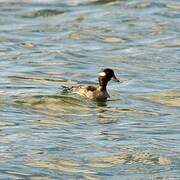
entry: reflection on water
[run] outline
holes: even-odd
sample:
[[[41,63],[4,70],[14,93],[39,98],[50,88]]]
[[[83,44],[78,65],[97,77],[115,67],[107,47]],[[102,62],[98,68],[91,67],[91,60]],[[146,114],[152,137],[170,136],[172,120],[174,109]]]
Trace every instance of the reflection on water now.
[[[143,163],[144,165],[153,164],[167,165],[171,164],[171,162],[168,158],[160,156],[159,157],[149,153],[150,152],[138,152],[135,150],[131,149],[127,149],[123,152],[111,156],[105,157],[92,158],[84,162],[74,161],[70,160],[56,159],[50,162],[44,161],[32,161],[34,162],[28,164],[28,166],[38,167],[45,168],[53,170],[55,170],[61,173],[76,174],[87,175],[85,174],[91,175],[95,175],[96,171],[91,170],[87,170],[89,166],[92,169],[102,169],[111,168],[119,164],[125,165],[126,164],[134,164]],[[145,167],[144,172],[150,171],[150,172],[154,170],[152,169],[147,169]]]
[[[169,91],[167,92],[161,92],[157,94],[154,94],[145,96],[145,98],[147,98],[149,100],[157,102],[165,105],[174,106],[180,107],[180,91]]]
[[[89,0],[35,1],[0,1],[0,69],[1,73],[0,84],[0,164],[0,179],[112,179],[180,179],[180,161],[179,130],[180,126],[179,119],[180,115],[179,56],[179,10],[180,5],[178,1],[144,1],[132,0],[128,1],[108,0]],[[114,69],[121,83],[117,84],[110,82],[107,88],[112,98],[105,102],[97,102],[84,99],[70,92],[63,91],[64,86],[72,86],[82,84],[92,84],[97,83],[97,75],[101,67],[110,67]]]

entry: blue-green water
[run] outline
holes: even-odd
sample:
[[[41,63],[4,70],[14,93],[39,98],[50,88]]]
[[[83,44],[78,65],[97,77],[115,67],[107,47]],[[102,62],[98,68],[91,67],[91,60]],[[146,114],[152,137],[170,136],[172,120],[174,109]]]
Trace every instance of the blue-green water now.
[[[106,179],[180,179],[180,62],[180,19],[180,4],[178,0],[141,0],[96,0],[22,1],[0,1],[0,134],[0,179],[85,179],[89,180]],[[121,80],[120,84],[110,82],[108,88],[111,98],[104,104],[100,104],[80,98],[74,94],[62,94],[62,86],[97,83],[97,75],[100,67],[108,67],[113,68],[117,76]]]

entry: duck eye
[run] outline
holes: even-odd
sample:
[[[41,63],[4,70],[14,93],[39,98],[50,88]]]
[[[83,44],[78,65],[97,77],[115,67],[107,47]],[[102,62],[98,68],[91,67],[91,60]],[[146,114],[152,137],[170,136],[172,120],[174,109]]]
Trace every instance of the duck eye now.
[[[99,75],[100,76],[102,77],[106,76],[106,73],[104,72],[100,72]]]

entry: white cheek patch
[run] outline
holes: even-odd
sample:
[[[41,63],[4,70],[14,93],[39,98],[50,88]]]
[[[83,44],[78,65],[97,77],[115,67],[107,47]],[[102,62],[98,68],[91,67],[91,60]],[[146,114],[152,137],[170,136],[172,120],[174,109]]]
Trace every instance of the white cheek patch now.
[[[104,77],[105,75],[106,77],[106,73],[104,72],[100,72],[99,75],[100,76]]]

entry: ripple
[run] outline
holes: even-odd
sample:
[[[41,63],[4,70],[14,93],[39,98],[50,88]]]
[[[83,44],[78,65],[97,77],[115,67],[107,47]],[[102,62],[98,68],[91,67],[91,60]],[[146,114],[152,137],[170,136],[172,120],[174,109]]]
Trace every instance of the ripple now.
[[[34,96],[26,99],[26,101],[23,101],[19,100],[15,102],[20,106],[28,107],[40,112],[47,113],[47,114],[55,116],[60,115],[64,115],[66,114],[70,116],[70,115],[87,117],[88,116],[92,116],[92,114],[87,112],[91,109],[85,103],[84,105],[84,101],[82,101],[73,97],[61,96]],[[75,113],[80,110],[81,110],[79,114]],[[61,123],[60,121],[59,123]]]
[[[58,78],[48,78],[40,76],[36,76],[32,77],[34,76],[29,77],[17,76],[9,76],[9,78],[13,79],[26,80],[35,81],[36,83],[36,81],[41,83],[56,82],[61,82],[66,83],[66,82],[70,84],[76,84],[76,82],[70,81],[67,82],[67,80]]]
[[[44,127],[48,127],[63,126],[67,126],[72,124],[73,123],[67,120],[63,120],[57,119],[58,120],[52,119],[41,119],[39,120],[35,123],[43,127],[44,125]]]
[[[147,151],[140,151],[133,149],[126,149],[124,150],[123,150],[119,153],[112,155],[101,157],[94,157],[86,159],[84,162],[79,161],[70,159],[59,159],[48,161],[40,161],[30,160],[32,161],[26,164],[26,165],[34,167],[46,168],[58,172],[68,174],[80,174],[84,176],[87,175],[98,175],[96,174],[104,169],[113,168],[113,167],[128,164],[132,166],[137,164],[139,163],[144,165],[144,169],[140,170],[143,172],[154,171],[153,169],[157,169],[156,165],[167,166],[171,165],[172,161],[167,157],[156,155],[151,153]],[[150,169],[149,170],[148,166],[152,165]],[[158,168],[157,172],[162,170],[159,169]],[[166,169],[165,169],[162,171],[166,171]],[[148,165],[146,168],[145,165]]]
[[[71,39],[78,40],[90,40],[95,39],[95,36],[90,34],[85,34],[84,32],[84,34],[81,32],[73,32],[69,34],[69,38]]]
[[[180,107],[180,91],[176,90],[178,91],[173,90],[175,91],[166,91],[155,94],[150,95],[146,95],[145,98],[145,99],[159,103],[170,106],[173,106]]]
[[[35,44],[31,43],[21,43],[20,46],[26,48],[34,48],[35,46]]]
[[[16,125],[16,123],[8,121],[4,121],[0,120],[0,127],[8,126],[12,126]]]
[[[166,6],[171,9],[176,10],[180,10],[180,4],[178,3],[172,2],[174,3],[167,3]]]
[[[148,8],[152,6],[153,4],[149,2],[131,2],[133,3],[129,3],[128,6],[130,6],[132,8],[138,8],[139,9],[144,8]]]
[[[118,37],[106,37],[101,41],[108,43],[121,43],[126,42],[124,40]]]
[[[61,14],[65,13],[63,12],[65,11],[61,11],[56,9],[42,9],[34,11],[24,14],[23,17],[30,18],[44,17],[53,16]]]
[[[91,159],[96,162],[88,164],[92,166],[94,166],[93,165],[97,167],[98,166],[103,167],[101,166],[108,168],[106,167],[115,166],[116,164],[120,164],[131,163],[129,164],[136,163],[151,164],[155,164],[168,165],[172,163],[170,159],[166,157],[156,155],[151,153],[147,151],[140,151],[133,149],[126,149],[126,150],[114,155],[106,157],[95,158]]]
[[[34,161],[30,163],[26,164],[29,166],[41,168],[46,168],[52,170],[56,170],[58,172],[72,174],[84,174],[82,175],[91,174],[95,174],[95,172],[91,170],[88,170],[82,169],[78,166],[81,166],[76,162],[72,162],[64,161],[64,162],[60,160],[60,161],[49,162],[43,161]]]

